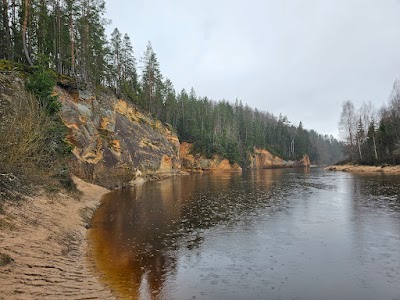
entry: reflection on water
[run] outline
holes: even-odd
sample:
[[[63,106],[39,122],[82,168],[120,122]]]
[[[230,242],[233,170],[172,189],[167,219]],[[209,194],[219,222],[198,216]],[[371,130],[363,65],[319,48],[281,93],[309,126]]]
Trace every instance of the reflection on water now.
[[[104,281],[122,298],[134,299],[338,299],[400,299],[400,222],[399,201],[400,181],[398,176],[385,177],[381,175],[365,176],[337,173],[328,173],[318,170],[263,170],[246,174],[215,174],[178,177],[158,182],[150,182],[129,190],[111,192],[105,196],[93,219],[93,227],[90,231],[95,261]]]

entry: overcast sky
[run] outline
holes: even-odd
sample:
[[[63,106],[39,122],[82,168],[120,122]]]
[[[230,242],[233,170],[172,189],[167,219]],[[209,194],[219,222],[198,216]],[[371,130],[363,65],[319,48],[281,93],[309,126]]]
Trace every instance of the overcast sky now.
[[[109,33],[116,27],[122,32],[130,34],[137,59],[141,57],[149,39],[152,44],[160,63],[162,74],[172,80],[176,90],[195,88],[197,95],[206,96],[215,100],[224,99],[234,102],[237,97],[252,107],[279,115],[287,115],[290,121],[295,124],[302,120],[305,127],[338,137],[337,125],[343,100],[351,99],[357,104],[370,100],[378,107],[387,102],[394,80],[400,77],[400,0],[204,0],[200,1],[178,0],[107,0],[107,18],[112,20]]]

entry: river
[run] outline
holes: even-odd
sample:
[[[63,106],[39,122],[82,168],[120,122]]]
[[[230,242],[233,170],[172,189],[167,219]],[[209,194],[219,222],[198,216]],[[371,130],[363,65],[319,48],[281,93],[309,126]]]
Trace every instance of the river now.
[[[316,299],[361,299],[365,300],[400,299],[400,176],[376,174],[355,174],[324,171],[320,169],[277,169],[255,171],[242,174],[209,174],[175,177],[158,182],[149,182],[131,189],[111,192],[104,197],[92,220],[92,228],[89,233],[93,250],[93,257],[102,280],[122,299]]]

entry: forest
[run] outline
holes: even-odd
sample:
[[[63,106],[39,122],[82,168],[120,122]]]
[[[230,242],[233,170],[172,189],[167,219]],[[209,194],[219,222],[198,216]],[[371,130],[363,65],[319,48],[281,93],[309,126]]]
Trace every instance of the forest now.
[[[140,59],[136,58],[130,37],[115,28],[110,37],[106,36],[106,28],[111,22],[104,17],[106,9],[104,0],[1,0],[0,13],[2,17],[0,24],[0,59],[27,65],[35,72],[55,72],[59,75],[71,77],[79,88],[94,91],[104,88],[111,89],[117,96],[130,101],[174,128],[181,141],[193,142],[197,151],[209,157],[215,154],[219,154],[245,166],[248,155],[255,147],[266,148],[272,153],[288,160],[300,159],[304,154],[308,154],[313,164],[332,164],[343,158],[342,151],[343,145],[332,136],[322,135],[313,130],[305,130],[302,123],[292,124],[285,115],[276,116],[250,107],[238,99],[216,101],[196,94],[195,89],[176,91],[171,80],[161,73],[160,64],[150,41]],[[383,133],[377,133],[376,141],[380,159],[386,159],[393,153],[394,145],[385,145]],[[353,134],[349,148],[353,154],[355,148]],[[367,148],[369,141],[365,133],[363,146],[358,148]],[[57,107],[52,101],[50,111],[56,112]],[[386,129],[385,134],[389,134],[389,123],[385,123]],[[356,143],[361,145],[361,137]],[[388,107],[387,115],[391,114]],[[389,116],[380,120],[387,120]]]
[[[363,103],[360,107],[356,108],[353,102],[350,99],[343,103],[339,126],[340,132],[342,137],[345,141],[345,153],[350,162],[368,165],[400,164],[400,82],[396,80],[393,86],[388,105],[383,105],[380,109],[376,109],[371,103]]]

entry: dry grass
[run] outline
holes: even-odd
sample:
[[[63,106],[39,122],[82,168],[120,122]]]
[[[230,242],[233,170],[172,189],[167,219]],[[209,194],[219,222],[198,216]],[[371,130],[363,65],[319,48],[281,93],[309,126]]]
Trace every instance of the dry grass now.
[[[36,187],[41,187],[50,198],[62,189],[72,192],[76,192],[76,187],[73,182],[68,171],[64,166],[66,157],[59,153],[63,143],[62,139],[64,128],[60,127],[57,116],[50,117],[37,99],[21,87],[16,86],[11,88],[6,96],[0,98],[0,214],[5,201],[17,201],[23,199],[27,195],[33,196],[39,189]]]
[[[51,122],[51,120],[46,114],[43,108],[35,98],[27,92],[23,91],[19,91],[12,99],[12,103],[8,104],[8,110],[1,121],[0,130],[0,161],[7,165],[23,165],[26,167],[30,167],[39,165],[47,160],[49,156],[48,147],[46,144],[46,139]]]
[[[355,173],[377,173],[377,172],[389,174],[400,174],[400,167],[399,165],[395,166],[373,166],[355,165],[348,164],[344,165],[336,165],[325,168],[325,170],[334,171],[354,172]]]

